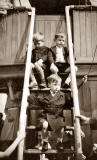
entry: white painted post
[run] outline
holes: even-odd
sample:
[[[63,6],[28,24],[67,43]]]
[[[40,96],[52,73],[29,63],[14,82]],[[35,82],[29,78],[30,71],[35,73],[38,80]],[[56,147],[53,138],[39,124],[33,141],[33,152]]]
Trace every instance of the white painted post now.
[[[31,16],[30,25],[29,33],[28,46],[27,58],[26,60],[25,75],[24,80],[23,93],[21,105],[20,119],[19,122],[19,132],[24,134],[25,133],[26,123],[26,117],[27,103],[27,99],[29,91],[28,87],[29,87],[30,70],[31,56],[32,50],[32,46],[33,32],[34,28],[35,12],[35,8],[32,8]],[[20,143],[18,147],[18,160],[23,160],[23,154],[24,144],[24,140],[21,142]]]
[[[69,54],[70,63],[71,73],[71,81],[73,96],[74,108],[74,112],[75,116],[78,115],[80,115],[79,103],[78,96],[78,92],[76,78],[75,66],[74,62],[73,49],[72,39],[71,28],[70,20],[69,11],[71,7],[72,6],[66,6],[65,10],[66,16],[67,30],[68,38]],[[81,160],[82,148],[81,139],[80,124],[79,119],[75,117],[74,121],[74,125],[75,139],[75,144],[76,154],[76,158],[77,160]]]

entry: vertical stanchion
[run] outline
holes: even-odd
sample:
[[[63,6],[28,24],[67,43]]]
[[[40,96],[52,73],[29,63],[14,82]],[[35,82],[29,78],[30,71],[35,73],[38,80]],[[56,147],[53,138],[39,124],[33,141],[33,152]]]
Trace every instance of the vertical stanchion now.
[[[73,49],[72,39],[71,28],[70,20],[69,11],[71,7],[72,6],[66,6],[65,10],[66,16],[67,32],[68,36],[68,40],[69,54],[70,63],[71,73],[71,79],[72,91],[73,95],[74,111],[74,115],[77,116],[75,115],[80,115],[79,103],[78,96],[78,92],[76,78],[75,66],[74,62]],[[81,160],[82,150],[81,136],[80,125],[79,119],[75,117],[75,118],[74,119],[74,124],[75,140],[75,144],[76,154],[76,158],[77,160]]]
[[[26,123],[26,117],[27,103],[27,99],[29,91],[28,87],[29,87],[30,70],[31,57],[32,49],[32,44],[33,34],[34,28],[35,12],[35,8],[32,8],[31,17],[30,24],[29,33],[28,46],[27,57],[26,61],[25,74],[24,81],[23,92],[21,105],[21,109],[19,123],[19,131],[22,135],[23,132],[23,134],[25,133]],[[18,160],[23,160],[23,154],[24,144],[24,140],[21,142],[20,143],[18,147]]]

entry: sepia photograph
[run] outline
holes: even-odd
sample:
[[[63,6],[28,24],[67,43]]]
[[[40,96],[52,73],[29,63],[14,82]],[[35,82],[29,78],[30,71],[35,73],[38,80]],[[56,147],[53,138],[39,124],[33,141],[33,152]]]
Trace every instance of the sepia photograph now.
[[[0,159],[3,160],[97,160],[97,0],[0,0]]]

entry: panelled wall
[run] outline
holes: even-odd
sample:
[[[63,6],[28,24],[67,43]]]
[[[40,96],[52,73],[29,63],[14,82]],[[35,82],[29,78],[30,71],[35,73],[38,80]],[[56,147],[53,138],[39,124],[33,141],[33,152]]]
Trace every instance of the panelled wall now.
[[[93,62],[97,62],[97,11],[88,10],[84,11],[86,10],[74,10],[73,13],[73,19],[74,35],[74,51],[76,58],[77,62],[84,63],[91,62],[89,63]]]
[[[87,74],[88,76],[88,82],[82,86],[79,90],[79,98],[81,114],[91,117],[96,117],[97,119],[97,11],[95,10],[88,10],[82,9],[84,10],[78,9],[80,10],[73,10],[73,31],[74,49],[74,54],[76,58],[76,62],[78,65],[79,70],[77,74],[81,76]],[[84,145],[83,146],[85,151],[89,152],[93,143],[97,143],[97,130],[93,131],[92,132],[90,128],[89,125],[85,126],[84,125],[83,129],[86,135],[85,140],[83,140]],[[81,80],[79,76],[78,78],[78,82],[79,84]]]
[[[15,64],[24,63],[24,58],[26,50],[28,30],[29,28],[29,19],[28,12],[26,11],[20,11],[22,12],[15,11],[17,12],[13,11],[11,13],[7,12],[9,13],[5,16],[0,16],[0,65],[8,65]]]

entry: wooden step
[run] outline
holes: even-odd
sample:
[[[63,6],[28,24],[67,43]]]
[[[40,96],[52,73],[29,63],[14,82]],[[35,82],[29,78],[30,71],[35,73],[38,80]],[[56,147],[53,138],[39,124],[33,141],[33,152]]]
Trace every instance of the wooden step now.
[[[32,110],[44,110],[41,105],[40,107],[39,104],[31,104],[27,109],[29,110],[27,111]],[[72,110],[73,107],[64,107],[63,111],[64,110]]]
[[[54,149],[48,150],[44,152],[41,151],[37,149],[28,149],[24,150],[24,153],[27,154],[74,154],[76,152],[74,150],[68,149],[64,149],[64,151],[62,153],[60,150],[60,152]]]
[[[31,93],[36,92],[43,92],[43,93],[47,92],[47,94],[50,90],[50,88],[45,88],[43,89],[30,89],[30,90]],[[65,92],[68,93],[66,92],[71,92],[71,89],[70,88],[66,89],[67,88],[61,88],[61,91]]]
[[[9,79],[13,79],[14,78],[15,79],[20,78],[24,78],[25,70],[25,64],[22,64],[18,65],[12,65],[0,66],[0,80],[3,79],[3,80],[6,79],[4,80]]]
[[[26,129],[27,130],[37,130],[37,131],[41,130],[41,128],[33,125],[29,125],[31,126],[27,126]]]
[[[41,127],[38,127],[33,125],[30,125],[26,127],[26,130],[38,130],[36,131],[41,130]],[[72,131],[73,132],[74,131],[74,127],[72,126],[66,126],[66,128],[64,128],[64,131]],[[52,131],[51,129],[50,131]]]

